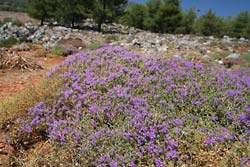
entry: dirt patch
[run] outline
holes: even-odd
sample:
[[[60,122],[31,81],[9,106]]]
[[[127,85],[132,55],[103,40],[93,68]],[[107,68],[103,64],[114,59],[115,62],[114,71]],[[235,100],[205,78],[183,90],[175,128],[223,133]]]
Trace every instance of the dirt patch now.
[[[58,42],[58,44],[68,46],[73,46],[77,48],[82,47],[82,48],[86,48],[87,47],[86,43],[85,43],[80,39],[71,39],[67,40],[62,40]]]
[[[10,96],[14,95],[25,87],[30,84],[36,84],[46,77],[48,72],[54,67],[60,63],[66,58],[64,57],[60,57],[50,58],[44,57],[46,56],[46,52],[41,50],[42,49],[36,49],[38,50],[24,51],[17,53],[22,56],[24,56],[32,60],[32,62],[40,65],[44,68],[38,69],[33,71],[16,69],[1,69],[0,72],[0,99]],[[41,58],[41,52],[43,56]]]
[[[33,62],[41,65],[43,68],[32,71],[26,70],[22,70],[17,68],[9,69],[0,69],[0,100],[13,96],[17,94],[22,90],[26,88],[30,85],[37,85],[43,81],[47,76],[48,73],[56,66],[66,59],[62,56],[51,58],[46,57],[47,51],[40,48],[41,49],[33,49],[29,51],[21,51],[17,53],[20,55],[30,59]],[[0,129],[0,166],[7,165],[11,165],[12,160],[11,157],[18,156],[20,150],[28,150],[27,153],[28,160],[25,164],[27,167],[36,162],[33,162],[35,157],[31,155],[40,154],[45,154],[51,151],[51,149],[46,142],[38,137],[32,138],[38,140],[31,140],[26,136],[20,138],[16,138],[14,134],[18,134],[17,130],[21,127],[15,122],[11,122],[2,127],[4,129]],[[41,133],[36,133],[32,135],[40,134]]]
[[[5,19],[3,18],[12,18],[14,20],[18,20],[22,22],[23,23],[32,22],[30,23],[35,23],[35,24],[39,23],[39,21],[30,17],[29,17],[27,13],[17,12],[4,11],[0,11],[0,19],[1,21]]]
[[[40,69],[43,69],[43,67],[39,64],[30,59],[30,58],[22,56],[15,52],[5,52],[2,54],[0,54],[0,69],[21,69],[23,71],[25,70],[32,71]]]

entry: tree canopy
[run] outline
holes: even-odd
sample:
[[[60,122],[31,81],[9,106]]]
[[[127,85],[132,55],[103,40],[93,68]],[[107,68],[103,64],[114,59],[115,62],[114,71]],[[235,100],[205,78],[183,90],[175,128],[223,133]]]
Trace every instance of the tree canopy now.
[[[55,9],[57,5],[56,1],[46,0],[29,0],[29,7],[28,11],[31,16],[40,20],[41,20],[41,25],[43,25],[46,20],[53,17],[54,15]]]
[[[196,23],[196,30],[197,32],[202,34],[206,36],[214,35],[219,36],[220,36],[222,28],[222,19],[215,15],[215,13],[211,10],[209,10],[209,11],[198,19]]]
[[[250,12],[241,12],[238,16],[225,18],[221,17],[218,17],[214,11],[210,10],[197,18],[197,9],[192,8],[187,11],[183,11],[181,8],[181,0],[149,0],[144,4],[133,3],[127,0],[27,0],[29,5],[29,14],[37,19],[41,20],[41,25],[43,25],[45,21],[57,21],[58,23],[74,27],[78,23],[87,18],[93,18],[97,24],[97,30],[100,31],[103,23],[119,22],[120,23],[137,28],[154,32],[169,33],[179,33],[186,34],[195,33],[205,35],[207,36],[212,35],[220,37],[224,35],[229,35],[233,37],[241,37],[250,38]],[[11,0],[9,1],[3,0],[5,5],[16,1]],[[19,1],[26,1],[24,0],[16,0]]]
[[[100,33],[101,29],[101,25],[104,23],[113,21],[115,18],[121,15],[122,11],[125,7],[126,3],[127,5],[127,0],[94,0],[93,10],[92,15],[94,19],[98,25],[98,30]]]

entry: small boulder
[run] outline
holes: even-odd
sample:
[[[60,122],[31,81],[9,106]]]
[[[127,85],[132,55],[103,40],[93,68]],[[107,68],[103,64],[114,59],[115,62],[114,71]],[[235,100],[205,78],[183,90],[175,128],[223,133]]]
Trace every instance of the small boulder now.
[[[14,45],[12,48],[17,51],[29,51],[31,49],[30,46],[24,43],[23,43],[19,45]]]
[[[237,53],[231,53],[233,54],[229,54],[226,58],[227,59],[236,59],[240,58],[241,55]]]

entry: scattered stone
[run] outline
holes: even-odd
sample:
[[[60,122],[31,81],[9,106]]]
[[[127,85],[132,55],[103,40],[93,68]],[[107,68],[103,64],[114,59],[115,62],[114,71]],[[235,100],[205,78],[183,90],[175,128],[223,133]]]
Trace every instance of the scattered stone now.
[[[21,44],[17,45],[14,45],[12,48],[17,51],[29,51],[31,49],[30,46],[24,43]]]
[[[136,38],[132,40],[132,44],[136,46],[139,46],[140,48],[141,44],[142,43],[139,43],[137,38]]]
[[[210,40],[214,40],[215,39],[214,36],[209,36],[208,39]]]
[[[216,60],[214,61],[221,65],[223,65],[225,63],[221,60]]]
[[[232,39],[228,36],[225,35],[222,40],[224,43],[231,43],[232,41]]]
[[[162,45],[158,47],[158,51],[161,52],[166,52],[168,48],[166,45]]]
[[[200,53],[203,55],[205,55],[207,52],[207,50],[205,49],[200,49]]]
[[[176,58],[182,58],[182,56],[180,55],[174,55],[171,57]]]
[[[156,54],[159,52],[170,52],[174,53],[179,52],[184,55],[193,55],[202,56],[207,55],[205,58],[213,54],[215,49],[211,49],[211,47],[219,46],[220,52],[227,51],[233,52],[237,51],[237,43],[244,44],[249,42],[246,38],[241,38],[237,40],[228,36],[225,36],[221,39],[211,36],[207,37],[190,35],[162,34],[149,32],[136,29],[132,27],[125,26],[115,23],[110,24],[103,24],[102,28],[104,32],[111,32],[114,39],[108,41],[111,45],[128,47],[133,46],[140,48],[145,52],[149,54]],[[24,39],[35,44],[39,44],[44,48],[48,49],[61,44],[61,41],[67,41],[62,45],[71,45],[76,48],[69,47],[70,49],[67,48],[67,55],[75,52],[75,49],[80,48],[84,48],[94,43],[105,43],[111,34],[101,33],[92,30],[97,27],[95,23],[92,19],[87,19],[79,26],[84,26],[90,28],[87,30],[80,30],[58,26],[50,27],[46,25],[40,27],[29,23],[25,23],[24,26],[18,27],[11,23],[7,23],[0,27],[0,40],[4,40],[13,37],[20,41]],[[28,50],[29,48],[21,45],[13,47],[17,50]],[[232,58],[237,57],[234,54]],[[228,59],[233,55],[229,56]]]
[[[37,31],[39,27],[35,25],[34,25],[31,23],[26,23],[25,22],[24,27],[30,31],[30,33],[33,33]]]
[[[236,59],[240,58],[241,55],[237,53],[233,53],[229,55],[225,58],[228,59]]]
[[[242,41],[246,41],[246,39],[242,37],[238,40]]]

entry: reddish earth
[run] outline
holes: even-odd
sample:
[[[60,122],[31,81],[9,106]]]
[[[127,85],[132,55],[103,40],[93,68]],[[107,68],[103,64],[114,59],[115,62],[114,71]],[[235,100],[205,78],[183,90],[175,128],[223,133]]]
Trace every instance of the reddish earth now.
[[[46,77],[47,73],[54,67],[62,62],[65,58],[63,57],[50,58],[44,57],[38,57],[37,58],[36,53],[41,51],[38,50],[34,50],[36,51],[23,52],[19,54],[21,55],[25,55],[32,59],[32,61],[42,65],[43,69],[41,70],[37,70],[32,72],[27,70],[23,71],[16,69],[0,70],[0,99],[10,96],[12,96],[30,84],[36,84]]]
[[[4,20],[6,18],[12,18],[14,20],[18,20],[24,23],[29,22],[34,23],[38,23],[39,21],[34,19],[30,17],[29,17],[27,13],[18,12],[4,11],[0,11],[0,20]]]
[[[39,49],[34,49],[36,50],[19,52],[19,55],[24,55],[29,58],[34,62],[39,64],[42,65],[43,69],[40,69],[32,72],[27,70],[21,71],[23,70],[17,69],[0,69],[0,100],[4,99],[4,98],[16,95],[19,92],[26,87],[31,84],[35,85],[39,83],[46,77],[50,70],[63,61],[64,61],[65,57],[47,58],[46,56],[47,52],[43,50]],[[10,157],[7,155],[11,155],[15,153],[15,149],[10,145],[6,143],[8,143],[8,134],[3,132],[0,128],[0,166],[3,165],[2,163],[10,161]],[[30,154],[33,155],[32,152],[41,153],[46,153],[50,151],[50,150],[46,143],[37,143],[37,144],[31,152]],[[29,158],[29,161],[32,161],[32,158]],[[29,166],[29,163],[25,166]]]

